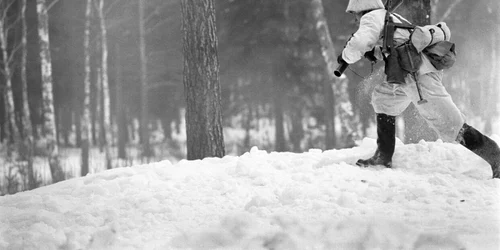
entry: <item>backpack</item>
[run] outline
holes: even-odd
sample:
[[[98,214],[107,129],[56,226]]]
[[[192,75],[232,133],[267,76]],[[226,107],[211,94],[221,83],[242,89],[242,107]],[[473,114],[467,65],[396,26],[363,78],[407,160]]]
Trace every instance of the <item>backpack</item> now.
[[[450,42],[451,33],[445,22],[439,22],[437,25],[416,26],[410,37],[411,42],[415,47],[417,51],[425,54],[433,66],[438,70],[448,69],[454,65],[456,58],[455,44]]]
[[[451,32],[445,22],[440,22],[434,25],[419,26],[415,26],[415,27],[410,37],[410,40],[419,53],[427,47],[432,45],[438,42],[445,41],[449,41],[451,37]]]
[[[395,46],[394,43],[394,33],[397,28],[406,29],[412,32],[416,27],[399,16],[394,15],[404,23],[395,23],[389,11],[387,11],[386,14],[383,35],[383,49],[384,55],[388,55],[385,59],[385,72],[387,76],[387,82],[395,84],[400,84],[405,82],[404,78],[407,73],[413,73],[417,71],[422,63],[421,53],[416,50],[415,46],[411,43],[411,39],[401,45]]]
[[[404,70],[410,73],[416,72],[419,68],[422,62],[421,53],[425,54],[435,68],[439,70],[451,68],[456,60],[455,44],[450,42],[451,33],[445,22],[441,22],[435,25],[415,26],[409,23],[404,24],[396,23],[393,20],[389,12],[387,12],[384,30],[384,47],[391,49],[393,41],[394,32],[396,28],[401,28],[409,30],[411,32],[409,41],[395,48],[396,56],[400,66]],[[401,21],[406,22],[404,19],[396,15]],[[387,43],[389,47],[385,47]]]
[[[456,57],[455,44],[448,41],[441,41],[425,48],[423,52],[427,57],[435,68],[439,70],[447,69],[452,67],[456,61]]]

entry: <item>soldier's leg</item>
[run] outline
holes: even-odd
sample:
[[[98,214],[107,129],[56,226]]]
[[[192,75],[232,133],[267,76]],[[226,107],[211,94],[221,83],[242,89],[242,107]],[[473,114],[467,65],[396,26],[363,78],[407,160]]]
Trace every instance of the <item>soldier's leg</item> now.
[[[457,136],[465,121],[465,119],[463,115],[454,103],[451,97],[441,82],[443,73],[441,72],[431,72],[417,77],[418,82],[421,90],[422,96],[428,102],[423,104],[418,104],[419,98],[414,77],[408,78],[407,84],[403,88],[405,93],[409,96],[412,101],[421,115],[438,134],[443,141],[452,142],[456,140]]]
[[[472,127],[465,123],[464,117],[452,100],[452,99],[442,84],[441,80],[442,76],[442,72],[433,72],[417,77],[424,97],[428,102],[420,105],[416,104],[417,109],[424,118],[436,131],[443,141],[452,142],[456,141],[464,146],[482,158],[490,164],[494,178],[500,178],[500,149],[495,142]],[[414,83],[406,86],[405,91],[415,104],[418,100],[418,93],[415,95],[416,88],[411,88]]]
[[[392,167],[392,157],[394,153],[395,145],[395,136],[396,130],[395,121],[395,117],[405,110],[410,103],[410,100],[402,90],[400,85],[389,84],[385,82],[376,86],[372,94],[372,104],[377,115],[377,149],[375,153],[371,158],[358,160],[356,164],[365,167],[375,165],[383,165],[387,167]]]

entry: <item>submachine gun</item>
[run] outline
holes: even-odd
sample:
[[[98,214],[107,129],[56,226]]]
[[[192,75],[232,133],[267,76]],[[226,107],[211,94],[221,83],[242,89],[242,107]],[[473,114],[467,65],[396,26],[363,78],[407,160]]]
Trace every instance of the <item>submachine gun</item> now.
[[[384,53],[388,53],[393,45],[393,39],[395,27],[393,22],[390,21],[390,13],[394,11],[402,4],[404,0],[387,0],[385,4],[385,9],[387,10],[384,23],[384,32],[383,30],[384,35],[382,51]],[[342,61],[334,72],[335,76],[340,77],[349,65],[346,61]]]

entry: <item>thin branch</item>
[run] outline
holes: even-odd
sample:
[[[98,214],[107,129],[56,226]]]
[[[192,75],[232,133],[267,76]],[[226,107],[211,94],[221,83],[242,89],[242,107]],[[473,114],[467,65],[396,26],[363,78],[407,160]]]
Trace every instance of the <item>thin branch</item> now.
[[[99,7],[99,2],[95,1],[92,1],[93,4],[96,11],[98,11]]]
[[[47,7],[47,12],[57,3],[61,0],[53,0]]]
[[[17,16],[15,20],[9,23],[11,24],[6,26],[8,27],[5,27],[4,29],[6,33],[11,32],[9,31],[13,28],[17,28],[17,26],[18,22],[22,19],[21,18],[20,16]]]
[[[20,50],[22,47],[20,43],[18,46],[13,47],[11,51],[8,59],[7,59],[9,63],[9,64],[16,61],[15,59],[14,61],[15,57],[15,56],[18,50]]]
[[[7,76],[7,74],[5,70],[4,71],[4,67],[0,67],[0,73],[5,76]],[[4,63],[0,63],[0,65],[5,66],[5,64]]]
[[[439,22],[443,22],[451,13],[455,6],[461,2],[463,0],[455,0],[449,7],[445,13],[443,15],[439,21]]]
[[[9,2],[8,2],[7,6],[4,8],[2,16],[2,20],[4,18],[6,18],[7,14],[7,12],[11,7],[14,3],[16,1],[11,1]]]
[[[14,73],[15,70],[20,64],[19,60],[14,60],[14,62],[13,60],[11,64],[9,64],[9,65],[11,69],[11,71],[13,71]]]

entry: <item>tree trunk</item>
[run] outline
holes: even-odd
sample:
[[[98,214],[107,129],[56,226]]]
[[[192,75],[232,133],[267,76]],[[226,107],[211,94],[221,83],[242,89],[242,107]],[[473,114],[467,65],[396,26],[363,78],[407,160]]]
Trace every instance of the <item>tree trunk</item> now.
[[[33,165],[34,149],[33,128],[32,130],[31,114],[29,106],[29,102],[27,82],[27,74],[26,70],[27,64],[27,35],[26,12],[27,3],[26,0],[21,0],[21,20],[22,24],[21,51],[21,74],[22,96],[22,102],[23,106],[22,111],[22,131],[24,146],[26,150],[25,155],[25,160],[27,161],[28,173],[29,189],[33,189],[37,187]]]
[[[7,140],[8,140],[8,120],[5,106],[4,104],[0,110],[0,142],[3,143]],[[3,91],[1,92],[0,93],[0,104],[3,103],[5,103],[5,95]]]
[[[99,0],[99,14],[101,34],[101,44],[102,60],[101,64],[102,72],[101,70],[102,78],[102,91],[103,107],[102,105],[104,129],[103,127],[105,141],[105,145],[106,163],[107,169],[112,169],[111,154],[111,148],[113,141],[111,121],[110,106],[110,95],[108,75],[108,56],[107,37],[106,22],[105,17],[103,13],[104,4],[104,0]]]
[[[66,147],[70,145],[69,139],[71,128],[72,123],[70,106],[69,105],[65,105],[60,108],[61,115],[57,116],[60,118],[60,125],[59,129],[61,136],[62,141],[64,146],[66,146]]]
[[[438,139],[438,135],[436,133],[427,123],[419,113],[414,104],[410,104],[410,105],[403,113],[404,123],[405,127],[404,132],[405,137],[404,139],[405,143],[416,143],[422,139],[428,141],[434,141]],[[418,25],[426,25],[430,24],[431,9],[430,0],[416,0],[414,1],[407,2],[406,6],[404,6],[407,12],[410,16],[409,17],[413,24]]]
[[[116,108],[117,110],[116,121],[118,132],[117,142],[118,150],[118,158],[122,159],[126,159],[126,150],[125,150],[127,135],[128,137],[127,128],[127,122],[125,118],[125,110],[123,107],[124,103],[123,102],[123,81],[122,74],[121,57],[121,53],[119,44],[115,44],[116,52],[116,60],[115,64],[116,70]]]
[[[171,141],[172,137],[172,133],[171,124],[172,120],[170,114],[163,114],[165,115],[161,116],[161,123],[163,131],[164,137],[164,142],[168,142]]]
[[[225,154],[222,123],[221,104],[221,96],[219,78],[219,61],[217,51],[218,43],[216,33],[216,25],[214,4],[214,0],[181,0],[182,17],[184,64],[184,70],[183,79],[185,90],[187,108],[186,117],[187,149],[187,156],[188,160],[200,159],[207,157],[223,157]]]
[[[282,84],[275,80],[273,84],[274,86],[274,96],[273,101],[274,109],[275,131],[275,151],[280,152],[287,151],[285,135],[284,124],[284,100],[283,93]]]
[[[95,94],[95,105],[96,105],[94,117],[95,117],[95,121],[94,125],[96,138],[95,142],[99,147],[99,152],[103,153],[104,149],[104,145],[105,141],[104,142],[103,126],[104,128],[103,121],[102,96],[102,72],[98,65],[96,71]]]
[[[326,150],[335,148],[337,143],[336,135],[335,130],[335,114],[336,116],[335,107],[335,96],[334,96],[332,83],[328,80],[323,81],[323,89],[325,96],[324,104],[325,116],[325,148]]]
[[[82,113],[81,105],[77,100],[79,99],[75,100],[74,101],[73,107],[74,109],[72,115],[74,119],[75,128],[76,140],[76,147],[81,147],[82,139],[82,123],[81,125]]]
[[[81,120],[81,148],[82,152],[81,161],[81,176],[87,175],[89,171],[89,161],[90,139],[91,135],[90,122],[91,122],[90,113],[91,106],[90,101],[90,93],[91,95],[90,87],[91,83],[90,76],[91,72],[90,65],[90,30],[92,10],[92,0],[87,0],[86,10],[85,15],[86,20],[85,25],[84,44],[84,61],[85,72],[84,87],[84,95],[83,114]]]
[[[141,82],[141,99],[140,106],[141,104],[140,121],[140,138],[142,142],[143,151],[142,152],[143,156],[147,159],[152,156],[152,152],[150,144],[149,135],[149,115],[148,92],[147,69],[147,63],[145,38],[144,7],[144,0],[138,0],[139,6],[139,29],[140,33],[139,38],[141,74],[140,72]]]
[[[250,133],[251,129],[251,125],[253,118],[253,110],[252,105],[251,103],[247,103],[247,111],[246,118],[244,123],[245,135],[243,142],[243,146],[241,152],[239,153],[242,153],[247,151],[250,149],[251,145],[250,146],[251,137]]]
[[[497,15],[495,19],[492,20],[496,25],[491,33],[491,43],[490,58],[491,66],[489,84],[485,86],[489,85],[487,98],[488,100],[488,104],[486,109],[487,115],[486,122],[484,130],[485,133],[490,134],[497,132],[493,130],[493,119],[494,117],[498,118],[499,112],[498,108],[498,104],[500,89],[498,85],[499,76],[498,67],[498,53],[499,31],[498,24],[500,24],[500,17]]]
[[[12,88],[12,72],[11,65],[13,54],[9,55],[8,47],[8,29],[4,28],[9,25],[8,22],[7,14],[6,14],[9,10],[1,8],[3,6],[0,6],[0,46],[2,54],[3,69],[2,70],[4,77],[5,84],[4,95],[5,112],[6,112],[8,124],[10,124],[10,136],[12,137],[14,145],[18,148],[16,150],[20,148],[20,135],[15,116],[14,95]],[[11,156],[11,147],[8,147],[8,155]],[[18,152],[19,154],[22,152]]]
[[[412,1],[408,1],[408,7],[410,12],[412,16],[413,24],[417,25],[421,25],[421,26],[430,24],[431,22],[431,4],[430,0],[416,0]]]
[[[316,27],[316,31],[321,47],[323,57],[326,64],[326,72],[328,77],[328,81],[333,82],[335,100],[337,100],[336,107],[341,122],[342,132],[342,147],[349,147],[354,145],[355,133],[357,132],[355,118],[350,100],[346,82],[337,80],[334,74],[334,71],[336,67],[336,59],[334,46],[331,38],[325,16],[324,15],[324,10],[322,0],[311,0],[314,20],[314,23]],[[331,135],[327,135],[328,140],[335,137],[334,132],[332,131],[327,131]],[[331,122],[331,118],[327,116],[326,119],[327,124]],[[324,113],[328,113],[330,109],[326,109]],[[328,88],[328,84],[325,84],[325,88]],[[330,97],[326,96],[325,101]],[[325,89],[327,94],[328,94],[328,90]]]
[[[298,153],[302,152],[301,142],[304,137],[305,134],[302,121],[303,118],[302,111],[301,103],[297,100],[298,101],[293,104],[291,104],[293,108],[290,112],[291,125],[291,129],[289,134],[289,138],[292,146],[292,151]]]
[[[56,130],[54,106],[53,96],[52,69],[49,38],[48,14],[45,0],[37,0],[38,26],[38,33],[40,41],[40,49],[41,65],[42,79],[43,119],[44,123],[43,130],[43,134],[46,140],[49,159],[49,163],[53,182],[58,182],[65,179],[61,164],[56,136],[57,135]]]

